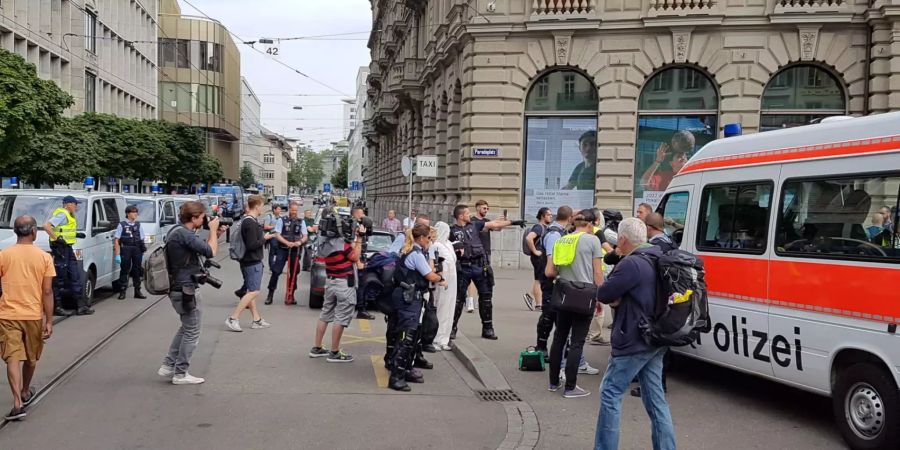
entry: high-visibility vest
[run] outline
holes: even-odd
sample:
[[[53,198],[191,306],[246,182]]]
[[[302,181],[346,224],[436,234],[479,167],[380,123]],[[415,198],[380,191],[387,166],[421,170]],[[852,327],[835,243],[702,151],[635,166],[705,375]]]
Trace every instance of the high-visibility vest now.
[[[559,266],[570,266],[574,261],[578,242],[581,236],[585,234],[584,232],[577,232],[560,237],[555,243],[552,256],[554,265]]]
[[[57,236],[62,236],[64,240],[67,244],[72,245],[76,243],[76,234],[77,226],[76,219],[66,208],[57,208],[53,213],[51,217],[54,217],[61,213],[65,214],[67,218],[67,222],[65,224],[59,225],[53,228],[54,232]]]
[[[597,236],[597,233],[601,231],[601,228],[597,226],[593,226],[593,234]],[[604,274],[606,273],[606,269],[607,269],[606,263],[601,260],[601,268]],[[601,247],[601,255],[605,257],[606,253],[607,254],[606,250]]]

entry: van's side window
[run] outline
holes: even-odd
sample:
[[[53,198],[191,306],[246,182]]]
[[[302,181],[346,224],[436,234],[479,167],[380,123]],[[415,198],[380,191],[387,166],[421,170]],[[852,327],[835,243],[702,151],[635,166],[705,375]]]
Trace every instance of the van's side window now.
[[[665,231],[673,240],[677,245],[681,246],[688,212],[689,196],[689,192],[674,192],[665,196],[656,211],[663,215],[665,223]]]
[[[110,222],[110,230],[114,230],[118,225],[121,220],[117,204],[115,199],[112,198],[102,199],[106,220]]]
[[[97,232],[101,232],[106,230],[104,228],[100,227],[100,223],[107,220],[105,217],[104,212],[99,199],[93,201],[92,208],[92,231],[96,233]]]
[[[855,259],[900,262],[900,236],[898,232],[898,199],[900,195],[900,174],[841,177],[824,177],[812,179],[787,180],[782,187],[780,212],[777,227],[776,252],[782,255],[836,259]]]
[[[772,182],[757,182],[753,183],[705,186],[701,200],[700,221],[697,242],[698,249],[705,251],[761,254],[765,252],[768,232],[768,224],[773,186]]]

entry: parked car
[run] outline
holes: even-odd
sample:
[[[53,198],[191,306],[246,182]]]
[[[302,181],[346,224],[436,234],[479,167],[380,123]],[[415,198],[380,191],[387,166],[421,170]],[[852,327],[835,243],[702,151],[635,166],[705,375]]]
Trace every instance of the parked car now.
[[[177,209],[175,206],[175,198],[171,196],[125,195],[126,205],[135,205],[138,209],[138,220],[141,224],[141,228],[144,235],[144,242],[148,247],[157,242],[163,241],[169,230],[174,227],[177,222]]]
[[[125,199],[121,194],[104,192],[95,192],[60,190],[5,190],[0,193],[0,251],[15,244],[16,238],[13,228],[15,218],[25,214],[33,216],[39,225],[38,237],[35,244],[49,253],[49,238],[41,227],[51,216],[54,210],[62,206],[62,199],[69,194],[82,202],[75,214],[77,224],[77,241],[74,246],[74,252],[83,275],[83,295],[91,303],[96,288],[110,287],[119,277],[119,266],[114,263],[113,246],[114,233],[119,222],[124,219]]]

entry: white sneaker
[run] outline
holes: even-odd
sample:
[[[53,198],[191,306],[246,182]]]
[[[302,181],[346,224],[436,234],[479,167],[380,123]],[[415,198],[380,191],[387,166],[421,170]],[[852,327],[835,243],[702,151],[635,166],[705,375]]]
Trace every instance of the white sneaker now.
[[[173,385],[191,385],[204,383],[205,379],[203,378],[193,376],[188,373],[183,374],[185,375],[177,375],[173,376],[172,381]]]
[[[450,345],[446,344],[441,344],[437,346],[436,347],[443,351],[452,351],[452,347]]]
[[[165,365],[161,365],[157,372],[159,376],[168,378],[173,377],[174,373],[174,367]]]
[[[251,324],[251,329],[261,329],[268,328],[272,325],[262,318],[258,321],[253,321]]]
[[[238,320],[228,317],[225,322],[227,328],[232,331],[238,332],[242,332],[242,329]]]
[[[600,370],[589,365],[586,361],[583,365],[579,366],[578,373],[578,374],[595,375],[599,374]]]
[[[467,297],[466,300],[466,309],[467,313],[473,313],[474,311],[474,298],[472,297]]]

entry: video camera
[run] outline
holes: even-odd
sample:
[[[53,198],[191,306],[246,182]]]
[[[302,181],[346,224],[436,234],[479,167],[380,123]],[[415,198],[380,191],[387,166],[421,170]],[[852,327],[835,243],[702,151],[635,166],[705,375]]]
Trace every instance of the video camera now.
[[[216,289],[220,289],[223,284],[222,280],[216,278],[211,275],[208,269],[211,268],[221,269],[221,265],[215,261],[210,259],[205,259],[203,265],[203,273],[191,275],[192,280],[199,285],[207,284]]]

